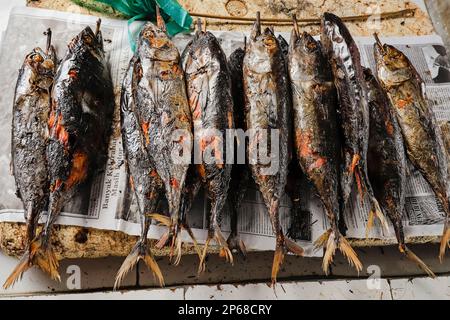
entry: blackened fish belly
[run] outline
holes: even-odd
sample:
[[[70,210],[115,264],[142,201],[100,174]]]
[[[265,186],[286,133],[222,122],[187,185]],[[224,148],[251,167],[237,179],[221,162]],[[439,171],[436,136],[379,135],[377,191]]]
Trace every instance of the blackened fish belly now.
[[[209,222],[209,230],[200,265],[200,272],[204,267],[204,261],[209,242],[214,239],[221,249],[221,253],[229,262],[233,262],[232,254],[222,233],[220,227],[221,216],[226,202],[231,174],[231,164],[227,163],[227,129],[234,129],[233,110],[233,102],[231,94],[231,82],[225,54],[222,50],[218,41],[214,35],[199,26],[192,42],[186,50],[183,65],[186,76],[188,98],[193,121],[194,137],[194,161],[196,165],[198,174],[211,202],[211,208]]]
[[[367,93],[359,50],[349,31],[340,18],[330,13],[325,13],[322,22],[322,32],[321,39],[326,53],[330,61],[336,87],[338,92],[341,128],[344,137],[343,146],[343,160],[344,164],[341,169],[342,210],[344,210],[356,181],[361,201],[367,193],[371,206],[367,226],[368,230],[373,224],[374,217],[378,218],[383,228],[387,230],[387,222],[373,193],[372,187],[368,178],[367,165],[367,153],[369,134],[369,110],[367,100]]]
[[[30,244],[30,251],[18,267],[22,269],[16,274],[19,278],[21,273],[32,265],[37,265],[54,279],[60,279],[58,271],[58,263],[50,241],[52,227],[62,208],[73,195],[78,191],[80,186],[87,181],[104,165],[110,132],[112,124],[112,116],[114,108],[114,96],[112,82],[103,47],[103,43],[99,19],[95,34],[89,26],[83,30],[69,43],[68,50],[57,71],[51,96],[52,101],[50,114],[48,122],[49,134],[49,140],[46,151],[50,181],[49,212],[46,223],[42,231]]]
[[[348,258],[349,263],[354,266],[358,271],[362,271],[362,266],[356,254],[347,241],[340,233],[338,229],[338,219],[340,215],[339,194],[339,174],[340,146],[338,126],[336,113],[337,101],[336,92],[330,66],[322,50],[321,44],[306,32],[301,35],[295,22],[289,48],[288,62],[293,98],[294,120],[294,129],[295,133],[294,140],[296,155],[303,172],[314,187],[325,209],[330,225],[330,229],[316,241],[316,246],[326,248],[323,260],[323,271],[328,274],[329,267],[337,248]]]
[[[450,240],[450,230],[448,223],[450,212],[448,194],[448,169],[447,157],[444,149],[441,132],[431,107],[427,104],[423,87],[423,82],[418,73],[407,57],[400,51],[394,47],[383,43],[376,37],[377,42],[374,47],[378,78],[382,87],[386,92],[395,112],[404,138],[406,151],[410,160],[428,182],[442,206],[446,215],[439,256],[442,262]]]
[[[244,87],[246,106],[246,120],[249,133],[248,160],[252,175],[261,193],[270,216],[273,231],[276,236],[276,245],[272,270],[272,282],[275,283],[278,272],[287,250],[302,256],[303,250],[292,241],[286,238],[280,224],[279,213],[280,201],[286,185],[288,165],[290,160],[288,148],[290,131],[288,118],[291,113],[291,101],[289,93],[288,75],[284,57],[278,42],[272,30],[268,27],[262,33],[258,13],[246,50],[243,67]],[[270,159],[264,159],[267,155]]]
[[[17,193],[23,202],[27,224],[27,241],[33,240],[37,221],[48,200],[49,188],[46,154],[46,147],[48,135],[47,123],[50,112],[50,95],[57,64],[57,58],[54,48],[51,44],[51,31],[47,30],[48,45],[45,51],[37,47],[27,55],[20,71],[16,87],[13,110],[12,135],[12,165],[17,187]]]
[[[382,209],[392,223],[398,243],[399,251],[415,263],[432,277],[434,277],[433,272],[406,246],[402,218],[404,210],[406,183],[406,158],[401,131],[394,112],[384,91],[369,69],[364,70],[368,91],[368,99],[370,111],[370,131],[368,155],[368,163],[369,177],[374,190],[375,195]]]

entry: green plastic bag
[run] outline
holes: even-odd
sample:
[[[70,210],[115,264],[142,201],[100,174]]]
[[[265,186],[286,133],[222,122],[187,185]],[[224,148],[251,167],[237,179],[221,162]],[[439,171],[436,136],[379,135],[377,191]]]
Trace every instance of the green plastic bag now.
[[[137,34],[133,34],[130,30],[130,25],[137,20],[148,20],[156,23],[156,5],[160,6],[161,15],[166,23],[167,33],[171,36],[175,35],[181,32],[189,32],[192,24],[192,18],[186,10],[175,0],[94,0],[109,5],[129,18],[128,23],[128,31],[131,49],[134,53],[136,46],[136,38]]]

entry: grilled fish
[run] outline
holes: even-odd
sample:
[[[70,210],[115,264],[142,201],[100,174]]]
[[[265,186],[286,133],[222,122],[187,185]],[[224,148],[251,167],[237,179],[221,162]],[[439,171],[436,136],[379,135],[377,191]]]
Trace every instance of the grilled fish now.
[[[173,258],[173,251],[175,247],[181,249],[181,238],[178,237],[181,225],[180,216],[180,205],[182,191],[184,187],[192,151],[192,131],[191,117],[186,92],[184,75],[180,63],[180,55],[174,44],[167,35],[165,24],[157,8],[157,26],[149,22],[145,24],[140,33],[138,47],[136,53],[136,112],[141,129],[144,135],[147,151],[152,157],[158,174],[164,183],[166,198],[168,202],[171,219],[169,220],[164,216],[156,214],[152,215],[153,218],[169,228],[170,235],[172,239],[170,257]],[[176,254],[175,261],[179,261],[181,254],[180,249]]]
[[[426,179],[435,193],[446,214],[444,228],[439,255],[441,262],[445,256],[445,252],[450,240],[450,230],[448,223],[450,212],[447,190],[448,184],[447,159],[443,145],[441,133],[433,112],[427,104],[423,87],[423,82],[416,70],[407,57],[395,47],[382,43],[375,34],[376,40],[374,51],[377,68],[377,74],[381,85],[386,92],[396,114],[403,136],[408,157],[412,163]]]
[[[13,110],[11,151],[12,166],[17,188],[17,195],[21,198],[25,211],[25,219],[27,223],[27,245],[34,238],[39,217],[48,202],[49,188],[48,173],[46,155],[46,148],[48,133],[47,123],[50,111],[50,94],[57,65],[57,59],[54,47],[51,44],[51,32],[49,28],[46,33],[47,37],[47,47],[45,51],[40,48],[35,48],[27,55],[20,71],[16,86]]]
[[[164,192],[164,186],[157,172],[152,159],[148,153],[145,144],[145,139],[138,121],[136,114],[135,96],[136,84],[134,75],[136,71],[135,66],[136,57],[132,57],[127,72],[122,83],[121,104],[120,112],[121,116],[121,123],[122,139],[125,157],[126,166],[131,185],[137,200],[141,223],[141,234],[138,241],[122,265],[116,277],[115,288],[119,287],[126,274],[142,259],[158,279],[161,286],[165,285],[161,271],[158,266],[148,245],[147,236],[151,221],[150,214],[155,213]]]
[[[59,264],[57,260],[50,241],[52,227],[62,208],[79,189],[81,185],[92,177],[105,163],[114,106],[114,98],[113,87],[104,51],[99,19],[95,34],[89,26],[83,30],[69,43],[68,50],[57,71],[51,95],[52,101],[50,114],[48,122],[49,134],[49,141],[46,149],[50,181],[49,212],[46,223],[42,231],[30,244],[30,251],[26,253],[6,283],[12,283],[21,276],[23,272],[33,265],[37,265],[54,279],[60,280],[58,269]]]
[[[210,242],[213,238],[219,246],[221,251],[221,256],[225,256],[226,260],[233,264],[233,256],[220,229],[221,215],[226,202],[231,174],[231,165],[226,163],[226,130],[234,128],[233,109],[233,102],[231,94],[231,81],[226,58],[215,35],[201,28],[199,21],[199,26],[184,58],[183,65],[186,76],[188,98],[193,120],[195,145],[194,158],[199,176],[211,202],[211,208],[209,222],[209,230],[201,260],[199,271],[203,271],[207,249]]]
[[[364,69],[365,77],[368,89],[368,98],[370,113],[370,131],[368,155],[368,161],[369,177],[374,189],[375,194],[383,211],[392,222],[398,243],[399,251],[412,261],[431,276],[434,277],[433,273],[420,258],[419,258],[406,246],[402,218],[404,209],[406,180],[406,156],[403,143],[403,138],[394,112],[385,93],[373,75],[370,69]]]
[[[325,209],[331,228],[315,242],[316,247],[325,247],[325,252],[322,266],[325,273],[329,273],[329,267],[337,248],[348,258],[350,264],[356,267],[358,272],[362,270],[362,266],[356,254],[346,239],[340,233],[338,227],[338,220],[340,215],[339,194],[339,181],[340,147],[336,108],[337,97],[330,66],[322,50],[321,44],[306,32],[301,35],[295,22],[291,37],[288,63],[293,95],[295,142],[295,148],[300,167],[315,189]]]
[[[341,210],[344,210],[350,196],[355,180],[357,185],[361,201],[367,193],[371,206],[367,226],[368,232],[373,223],[374,217],[378,218],[383,228],[387,230],[387,222],[374,195],[372,187],[368,178],[367,165],[367,153],[369,133],[369,110],[367,100],[367,93],[359,50],[349,31],[340,18],[330,13],[325,13],[322,20],[322,33],[321,37],[324,48],[330,62],[334,77],[334,82],[338,92],[340,119],[344,139],[343,144],[343,160],[344,164],[341,169],[341,181],[342,203]]]
[[[442,134],[444,145],[446,151],[447,159],[448,161],[450,158],[450,122],[445,121],[440,124],[440,127]],[[450,174],[450,162],[448,162],[448,163],[447,169]]]
[[[278,42],[272,30],[268,28],[261,32],[260,16],[258,12],[247,46],[244,61],[243,70],[244,88],[246,107],[246,120],[248,130],[252,130],[253,134],[249,138],[249,145],[247,149],[249,164],[253,178],[256,183],[268,210],[274,234],[276,235],[276,245],[271,277],[274,285],[280,267],[288,250],[298,255],[303,255],[303,249],[290,240],[286,238],[280,225],[279,212],[280,201],[286,185],[288,165],[290,160],[288,147],[290,130],[289,121],[292,106],[288,88],[289,84],[286,63]],[[267,165],[261,158],[255,160],[255,156],[270,152],[270,158]],[[271,142],[278,135],[277,141]],[[263,151],[267,146],[267,152]],[[264,141],[266,136],[268,141]]]
[[[228,199],[231,211],[231,233],[227,240],[230,249],[240,251],[245,257],[246,253],[246,248],[244,243],[240,238],[238,232],[238,212],[247,190],[250,178],[250,172],[245,162],[245,141],[238,140],[235,146],[235,161],[232,168],[230,186],[228,194]],[[233,111],[235,126],[236,129],[241,129],[244,133],[246,130],[245,113],[244,109],[245,105],[243,87],[243,63],[245,52],[242,48],[238,48],[230,55],[228,64],[231,77],[232,92],[233,100]],[[242,155],[244,159],[239,159],[238,152],[244,151]]]

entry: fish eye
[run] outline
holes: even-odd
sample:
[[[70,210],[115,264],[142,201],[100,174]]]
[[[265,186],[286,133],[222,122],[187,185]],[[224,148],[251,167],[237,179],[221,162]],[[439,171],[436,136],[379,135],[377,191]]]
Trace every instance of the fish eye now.
[[[91,44],[93,40],[91,36],[88,35],[84,35],[83,38],[84,42],[88,43],[86,44]]]

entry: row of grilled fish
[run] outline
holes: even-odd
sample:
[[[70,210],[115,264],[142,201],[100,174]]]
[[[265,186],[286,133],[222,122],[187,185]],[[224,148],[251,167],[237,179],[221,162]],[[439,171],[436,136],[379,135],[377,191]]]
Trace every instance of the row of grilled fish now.
[[[69,43],[67,52],[62,60],[58,61],[55,50],[51,43],[51,30],[47,31],[47,50],[37,48],[27,55],[20,71],[16,87],[13,109],[12,134],[11,146],[12,150],[12,166],[17,188],[17,194],[23,202],[27,224],[27,233],[25,254],[11,275],[4,284],[5,289],[15,283],[25,271],[34,265],[38,266],[54,279],[59,279],[58,264],[51,242],[52,226],[64,206],[81,187],[103,168],[105,162],[114,108],[114,96],[112,82],[104,51],[99,19],[95,33],[88,26]],[[43,215],[44,209],[48,212],[46,221],[41,231],[36,235],[38,221]]]
[[[199,271],[204,270],[207,247],[213,239],[227,260],[233,263],[232,248],[245,253],[245,247],[237,232],[237,213],[250,177],[254,180],[264,199],[276,239],[272,276],[274,283],[286,252],[303,255],[303,249],[284,235],[279,218],[280,199],[286,190],[294,201],[294,210],[299,211],[299,180],[305,175],[321,200],[329,220],[330,229],[316,241],[317,247],[324,247],[323,269],[327,274],[337,248],[358,271],[362,271],[362,264],[340,230],[343,212],[355,185],[361,198],[367,197],[371,205],[367,229],[369,233],[375,217],[379,219],[383,228],[387,227],[385,213],[393,223],[400,251],[431,275],[431,270],[406,247],[401,219],[405,202],[406,154],[434,189],[448,217],[447,164],[439,130],[424,97],[420,78],[408,59],[394,47],[376,43],[377,78],[361,66],[359,50],[345,25],[337,16],[327,13],[323,16],[321,42],[306,33],[301,33],[295,21],[289,46],[281,37],[277,39],[272,28],[261,29],[259,13],[245,48],[236,50],[227,60],[218,40],[199,23],[194,37],[181,55],[167,35],[164,23],[158,11],[157,24],[147,23],[140,32],[137,48],[123,80],[120,106],[122,137],[130,183],[138,203],[142,229],[140,238],[118,272],[116,287],[139,260],[143,260],[163,285],[163,277],[146,240],[152,218],[169,228],[157,244],[159,248],[169,243],[175,265],[181,258],[181,230],[186,230],[197,246],[188,224],[188,213],[199,190],[203,187],[211,201],[208,237],[203,252],[198,251],[200,262]],[[23,70],[33,70],[31,80],[21,80],[26,71],[21,72],[16,93],[13,129],[13,153],[14,173],[28,219],[30,245],[19,266],[5,285],[10,285],[31,265],[36,264],[56,278],[57,263],[48,240],[51,225],[64,204],[100,159],[91,150],[104,149],[110,112],[110,80],[104,59],[99,30],[94,34],[87,28],[71,44],[67,55],[53,78],[56,62],[50,44],[42,60],[27,56]],[[267,174],[267,164],[255,163],[229,165],[224,149],[225,130],[233,128],[266,131],[277,130],[279,150],[268,141],[268,152],[278,152],[276,174]],[[226,241],[220,229],[221,216],[227,199],[232,207],[231,234]],[[50,214],[43,232],[34,240],[36,218],[46,205],[48,198]],[[193,161],[197,156],[190,140],[199,146],[200,152],[209,152],[216,161],[211,163]],[[247,147],[247,158],[256,153],[263,135],[251,135]],[[168,200],[170,217],[156,213],[159,203],[164,197]],[[446,221],[440,256],[444,256],[450,235]],[[20,101],[21,92],[33,83],[33,94]],[[25,171],[23,158],[29,161],[27,168],[39,166],[42,170]],[[43,152],[34,152],[31,158],[31,145],[38,145]],[[204,135],[210,128],[222,134]],[[186,160],[178,162],[172,150]],[[247,143],[238,139],[236,147]],[[97,117],[103,111],[105,119]]]

